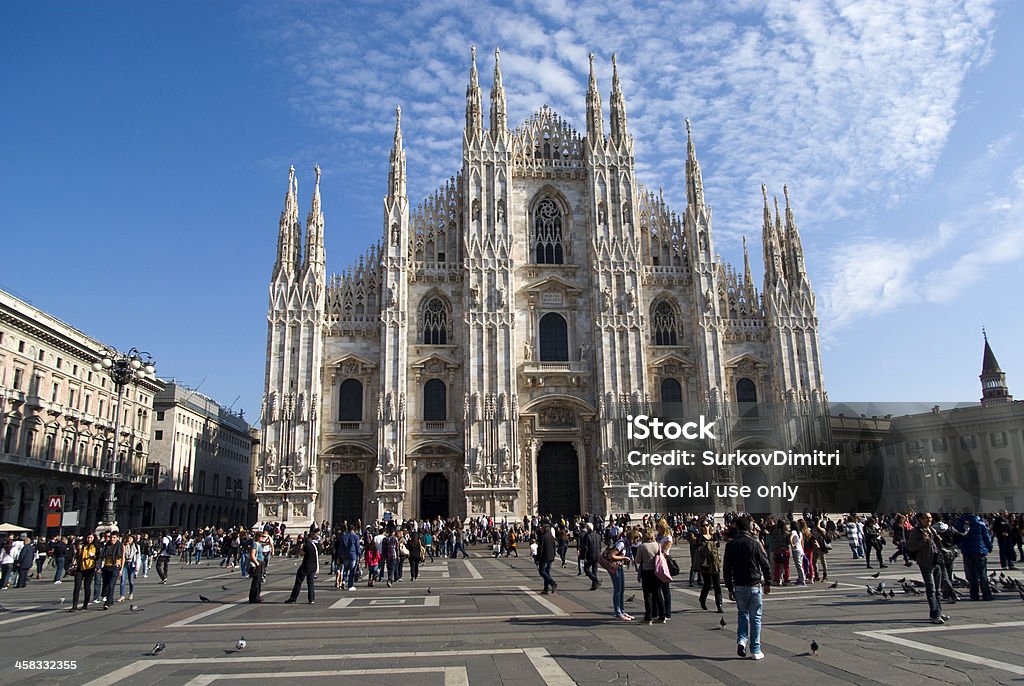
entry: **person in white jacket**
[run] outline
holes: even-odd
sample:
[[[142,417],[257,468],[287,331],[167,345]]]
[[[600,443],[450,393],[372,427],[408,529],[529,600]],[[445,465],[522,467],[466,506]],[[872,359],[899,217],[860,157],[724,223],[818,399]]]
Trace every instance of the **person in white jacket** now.
[[[864,547],[864,528],[860,520],[859,516],[855,515],[845,524],[845,531],[854,560],[863,558],[865,554]]]

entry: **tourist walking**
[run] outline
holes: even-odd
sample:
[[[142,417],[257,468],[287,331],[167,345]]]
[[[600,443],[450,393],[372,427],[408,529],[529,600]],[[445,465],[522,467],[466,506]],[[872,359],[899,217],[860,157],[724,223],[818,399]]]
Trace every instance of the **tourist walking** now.
[[[955,527],[960,535],[958,543],[963,556],[963,562],[971,600],[976,601],[980,600],[989,601],[994,600],[987,570],[987,556],[993,549],[993,539],[987,525],[976,513],[965,513],[957,522]]]
[[[635,562],[639,570],[645,608],[643,624],[664,623],[665,617],[664,595],[661,587],[663,583],[656,573],[656,564],[658,556],[661,555],[661,548],[655,540],[654,533],[649,529],[645,529],[643,535],[643,542],[638,546]]]
[[[749,657],[757,661],[765,657],[761,647],[760,635],[763,611],[763,595],[771,592],[771,574],[766,551],[759,541],[751,532],[751,520],[745,516],[737,519],[735,523],[738,535],[727,544],[724,557],[723,574],[730,599],[737,603],[737,654],[741,657]]]
[[[70,612],[77,611],[81,590],[85,590],[81,610],[87,610],[94,581],[99,553],[92,532],[85,536],[84,541],[73,546],[74,551],[70,568],[70,572],[74,577],[73,603]]]
[[[538,530],[540,536],[536,556],[539,573],[544,582],[543,594],[554,593],[557,588],[557,583],[551,575],[551,569],[556,553],[556,540],[551,525],[541,525]]]
[[[295,581],[290,596],[284,603],[289,604],[295,603],[300,592],[304,580],[307,587],[307,600],[310,605],[315,604],[315,580],[319,570],[319,549],[317,545],[320,536],[315,530],[311,530],[302,545],[303,558],[296,571]]]
[[[697,555],[697,563],[703,582],[699,600],[702,609],[707,610],[706,599],[713,588],[717,613],[723,613],[723,601],[721,585],[721,558],[718,541],[715,541],[712,535],[710,525],[704,522],[701,526],[701,543]]]
[[[932,514],[922,512],[917,515],[918,524],[909,534],[907,540],[908,553],[917,563],[924,581],[931,621],[935,624],[944,624],[950,616],[942,614],[941,597],[944,570],[939,542],[939,535],[932,527]]]

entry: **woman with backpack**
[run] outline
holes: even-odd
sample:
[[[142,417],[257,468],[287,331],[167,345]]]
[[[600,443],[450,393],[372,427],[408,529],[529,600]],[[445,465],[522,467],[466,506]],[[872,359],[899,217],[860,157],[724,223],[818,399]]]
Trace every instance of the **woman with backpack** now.
[[[718,543],[713,536],[709,525],[705,523],[700,526],[700,544],[697,550],[697,566],[701,574],[703,582],[699,600],[702,609],[707,610],[706,601],[710,591],[714,590],[716,608],[718,613],[723,613],[721,581],[721,558]]]
[[[624,605],[625,577],[625,567],[630,561],[629,557],[624,554],[625,542],[620,539],[606,547],[599,559],[599,563],[610,574],[612,582],[612,598],[615,617],[623,621],[631,621],[635,618],[625,612]]]

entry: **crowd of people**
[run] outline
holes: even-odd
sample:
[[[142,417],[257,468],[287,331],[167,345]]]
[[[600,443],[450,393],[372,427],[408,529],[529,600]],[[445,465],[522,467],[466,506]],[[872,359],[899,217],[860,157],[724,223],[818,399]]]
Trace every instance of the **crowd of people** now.
[[[276,521],[248,527],[118,534],[114,532],[45,538],[23,535],[0,541],[0,589],[24,588],[31,582],[74,583],[71,612],[134,600],[137,580],[155,569],[160,584],[167,583],[171,560],[183,565],[216,564],[250,579],[249,603],[263,603],[262,586],[275,557],[301,558],[288,604],[296,602],[304,583],[309,604],[314,603],[322,556],[337,590],[355,591],[357,586],[417,581],[420,566],[440,558],[469,557],[467,545],[495,557],[532,557],[545,594],[557,593],[559,584],[550,571],[556,562],[567,568],[569,551],[574,549],[577,576],[585,577],[592,592],[603,586],[603,569],[611,582],[613,616],[626,623],[636,619],[625,610],[626,573],[635,573],[644,600],[643,624],[664,624],[672,619],[672,583],[700,587],[699,604],[706,612],[711,599],[716,613],[724,613],[723,592],[738,605],[737,653],[757,659],[762,655],[759,631],[764,597],[774,587],[829,582],[829,557],[844,538],[852,560],[862,561],[868,570],[901,563],[918,567],[931,621],[940,624],[949,620],[941,604],[959,602],[963,589],[971,600],[991,601],[994,582],[988,570],[988,555],[997,550],[1000,570],[1011,571],[1024,556],[1024,515],[1001,512],[988,514],[935,515],[927,513],[832,517],[815,513],[779,516],[674,514],[642,516],[529,517],[512,521],[486,517],[396,521],[321,523],[297,533]],[[956,558],[962,557],[963,578],[954,571]]]

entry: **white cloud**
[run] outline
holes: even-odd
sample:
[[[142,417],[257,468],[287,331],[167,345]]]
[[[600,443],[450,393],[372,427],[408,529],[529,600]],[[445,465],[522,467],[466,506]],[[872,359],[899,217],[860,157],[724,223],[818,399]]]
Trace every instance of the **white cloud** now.
[[[366,135],[363,154],[336,160],[336,167],[362,177],[375,172],[383,191],[393,104],[402,103],[405,143],[410,152],[409,185],[414,204],[460,167],[462,130],[470,44],[477,44],[486,122],[494,45],[500,45],[510,124],[517,124],[546,102],[582,128],[589,51],[594,51],[607,119],[611,53],[617,50],[642,182],[649,187],[665,186],[666,199],[678,210],[686,203],[681,171],[685,148],[682,121],[687,115],[693,122],[719,246],[730,246],[741,233],[758,234],[762,180],[776,192],[788,181],[803,230],[898,200],[929,179],[955,122],[964,76],[988,58],[995,17],[992,0],[874,0],[811,3],[800,0],[772,2],[618,2],[605,5],[544,0],[488,3],[467,1],[437,5],[423,3],[406,12],[393,10],[383,14],[371,3],[327,2],[314,6],[312,15],[296,21],[290,9],[262,13],[254,31],[272,54],[285,56],[294,84],[291,95],[297,112],[333,129],[339,137]],[[879,269],[876,277],[896,293],[903,292],[899,271]],[[377,194],[366,201],[376,207]]]

